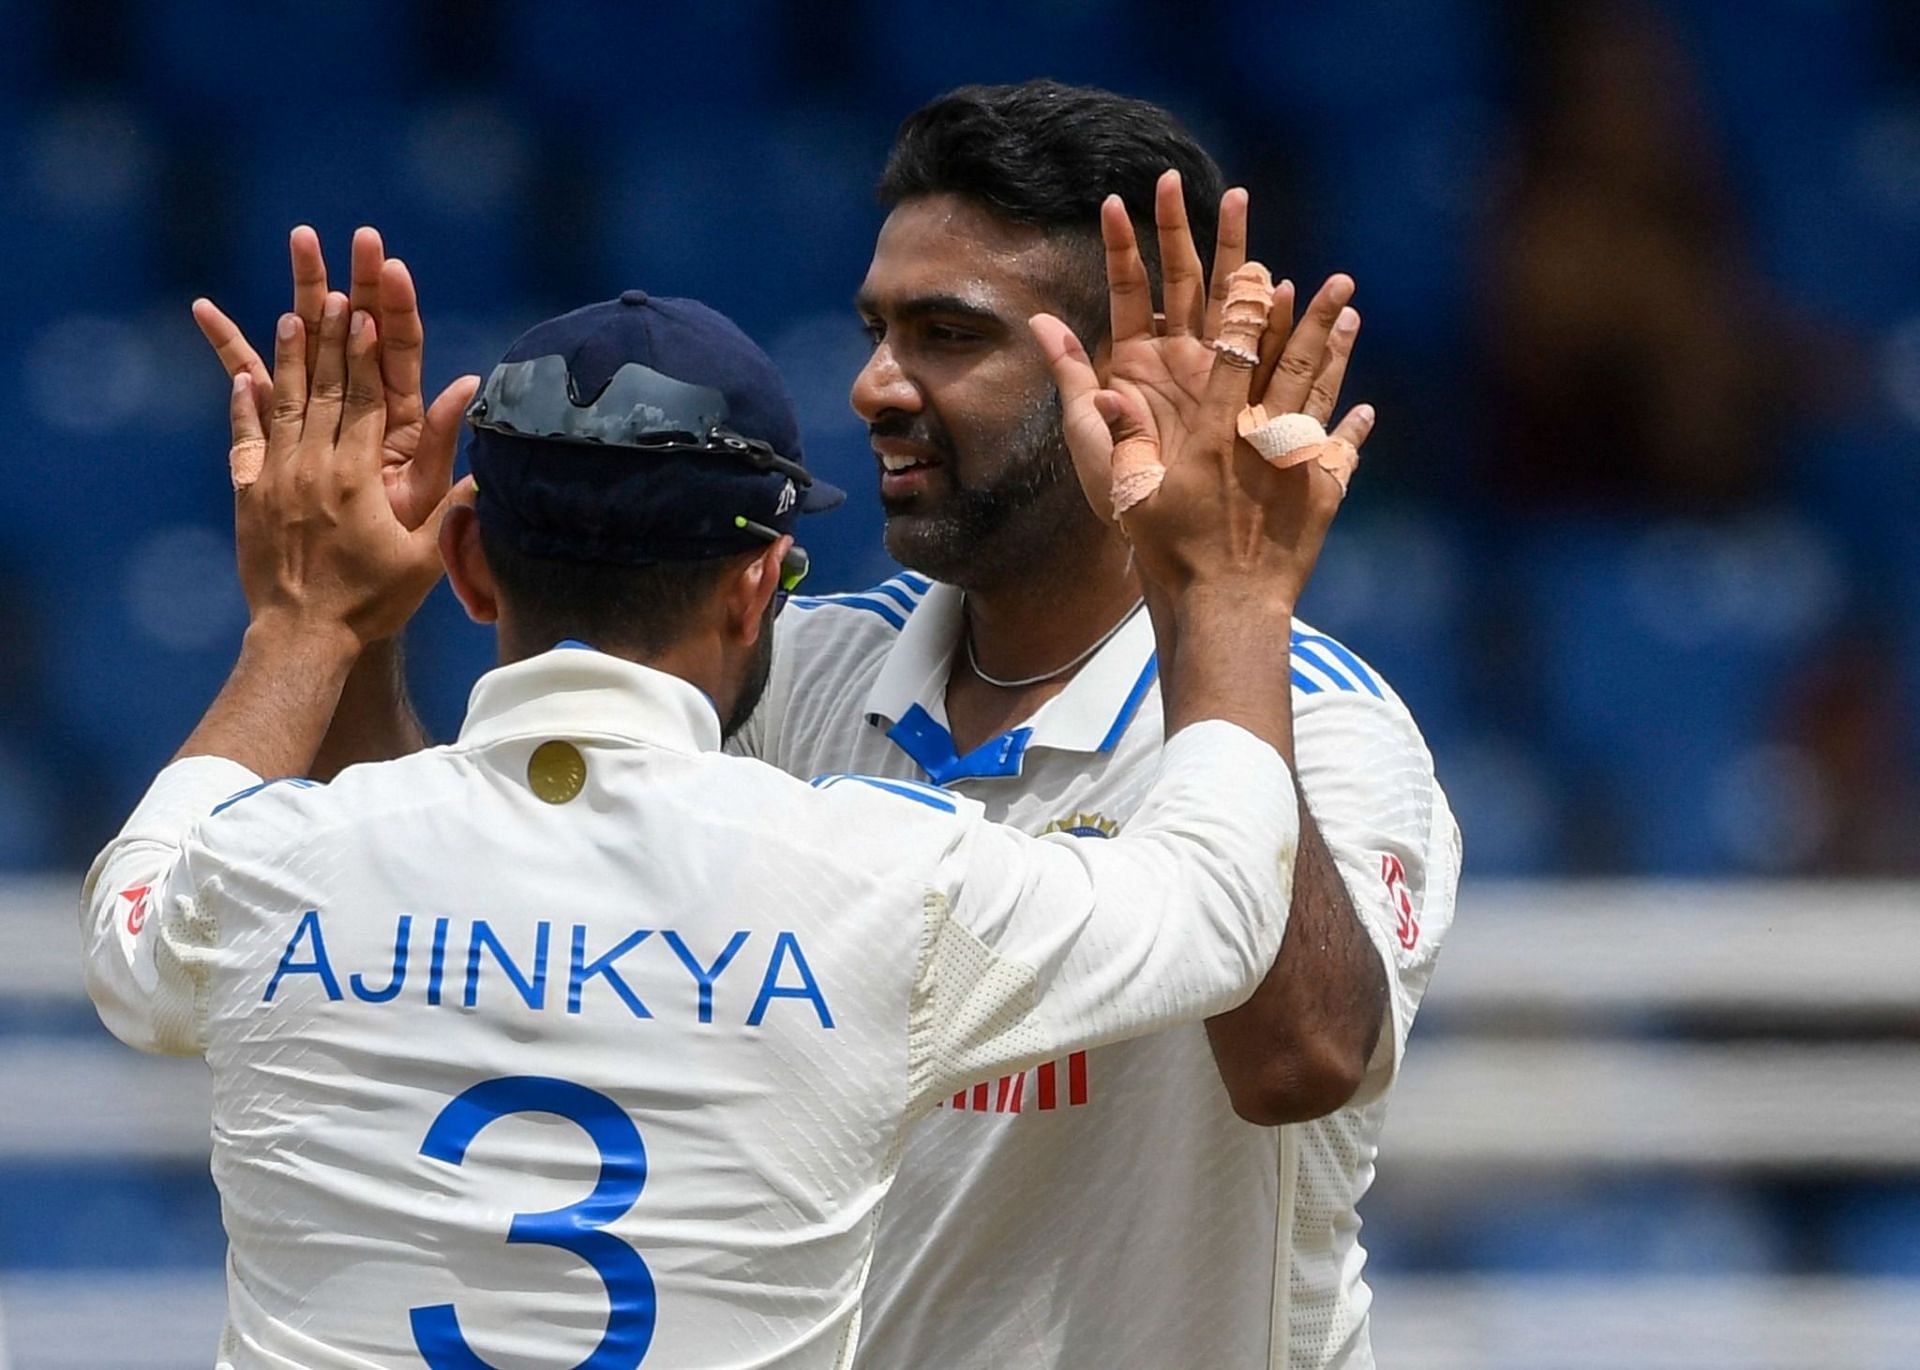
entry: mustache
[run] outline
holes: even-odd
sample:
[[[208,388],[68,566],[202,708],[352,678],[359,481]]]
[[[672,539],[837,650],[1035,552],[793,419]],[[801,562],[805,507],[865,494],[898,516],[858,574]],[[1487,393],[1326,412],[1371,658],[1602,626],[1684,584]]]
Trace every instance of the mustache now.
[[[935,452],[944,460],[951,462],[955,452],[950,436],[939,422],[930,415],[893,414],[884,416],[868,425],[870,438],[906,441],[925,447]]]

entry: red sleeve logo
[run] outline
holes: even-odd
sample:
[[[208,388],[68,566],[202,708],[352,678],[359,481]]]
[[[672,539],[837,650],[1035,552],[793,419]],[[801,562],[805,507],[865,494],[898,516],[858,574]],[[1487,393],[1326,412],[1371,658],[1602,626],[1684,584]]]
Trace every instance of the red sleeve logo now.
[[[140,885],[121,891],[118,897],[129,902],[129,908],[126,915],[125,926],[129,935],[139,935],[148,916],[150,885]]]
[[[1420,934],[1420,925],[1416,916],[1414,905],[1406,886],[1406,875],[1403,864],[1397,856],[1389,853],[1381,857],[1381,875],[1387,887],[1389,898],[1398,914],[1396,933],[1400,945],[1410,952],[1417,946]]]

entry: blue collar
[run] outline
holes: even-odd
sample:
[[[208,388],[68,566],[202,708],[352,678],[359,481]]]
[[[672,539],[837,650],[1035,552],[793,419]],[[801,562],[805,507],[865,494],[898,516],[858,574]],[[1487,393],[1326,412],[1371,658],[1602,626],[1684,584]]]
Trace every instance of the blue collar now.
[[[1091,754],[1109,753],[1116,747],[1158,677],[1151,621],[1142,612],[1081,668],[1060,694],[1043,704],[1025,724],[991,739],[960,757],[945,719],[945,694],[962,624],[961,591],[935,582],[912,612],[891,649],[866,702],[867,716],[938,785],[957,780],[1018,776],[1029,748],[1047,748]]]

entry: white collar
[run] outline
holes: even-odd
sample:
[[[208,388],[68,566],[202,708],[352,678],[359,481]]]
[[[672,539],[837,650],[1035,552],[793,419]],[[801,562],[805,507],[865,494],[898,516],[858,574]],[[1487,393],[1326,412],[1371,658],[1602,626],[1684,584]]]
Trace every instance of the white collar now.
[[[963,594],[957,588],[935,582],[921,598],[889,652],[866,701],[866,715],[911,756],[937,784],[953,779],[1016,775],[1029,746],[1092,754],[1114,749],[1157,676],[1152,624],[1147,614],[1139,613],[1077,671],[1062,692],[1046,702],[1023,725],[988,741],[965,757],[956,756],[943,701],[963,626]]]
[[[463,745],[481,745],[521,736],[607,737],[641,741],[684,752],[714,751],[721,746],[720,722],[711,700],[694,685],[677,676],[587,648],[563,645],[540,655],[494,669],[482,676],[473,689],[459,739]]]

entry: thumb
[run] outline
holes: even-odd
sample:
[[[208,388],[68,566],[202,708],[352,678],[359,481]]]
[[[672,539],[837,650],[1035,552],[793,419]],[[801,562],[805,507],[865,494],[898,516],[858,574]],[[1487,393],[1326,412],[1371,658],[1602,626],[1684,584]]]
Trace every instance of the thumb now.
[[[1037,314],[1028,323],[1045,356],[1060,396],[1063,434],[1083,492],[1097,517],[1110,521],[1110,492],[1112,475],[1113,441],[1106,417],[1099,408],[1099,379],[1083,346],[1065,323],[1048,314]]]
[[[441,528],[450,512],[457,507],[472,508],[477,497],[477,481],[471,474],[450,487],[418,528],[407,533],[417,556],[424,562],[430,559],[438,573],[444,573],[444,565],[440,558],[439,541]]]
[[[1119,389],[1098,392],[1093,402],[1107,428],[1112,445],[1109,480],[1110,517],[1118,519],[1158,490],[1167,472],[1161,458],[1159,438],[1149,414],[1138,395]]]
[[[411,459],[408,481],[418,501],[413,507],[418,508],[445,490],[454,470],[465,411],[480,383],[480,376],[466,375],[456,379],[432,402],[426,413],[419,442]]]

